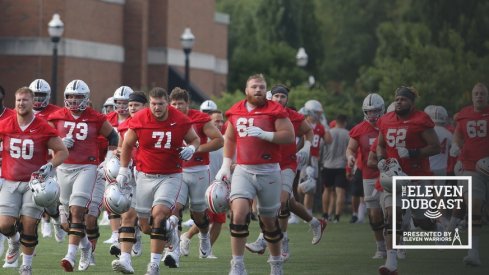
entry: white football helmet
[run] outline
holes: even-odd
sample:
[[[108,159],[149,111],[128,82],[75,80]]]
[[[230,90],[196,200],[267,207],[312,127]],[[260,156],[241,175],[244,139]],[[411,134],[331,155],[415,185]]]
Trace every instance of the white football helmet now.
[[[126,86],[120,86],[114,93],[113,98],[115,105],[115,109],[117,113],[122,114],[127,114],[128,112],[128,103],[130,94],[134,92],[130,87]]]
[[[115,104],[113,97],[109,97],[105,102],[103,105],[102,112],[103,114],[107,114],[109,113],[108,108],[109,107],[111,107],[113,111],[114,110],[115,110],[116,105]]]
[[[45,80],[41,79],[36,79],[29,85],[29,89],[33,91],[34,93],[34,103],[33,108],[36,110],[42,109],[46,107],[49,103],[50,99],[51,90],[50,86]]]
[[[424,110],[424,112],[428,114],[433,121],[435,123],[446,124],[448,119],[448,115],[447,111],[443,106],[433,105],[428,105]]]
[[[105,161],[104,170],[104,174],[105,178],[108,183],[114,183],[116,182],[116,178],[119,172],[120,165],[120,161],[117,157],[113,156],[109,160]]]
[[[217,214],[226,212],[229,208],[230,184],[226,181],[214,180],[211,185],[207,188],[205,193],[206,203],[208,207],[212,212]]]
[[[214,101],[210,100],[205,100],[200,106],[200,111],[203,112],[216,110],[218,109],[217,105]]]
[[[89,100],[90,92],[89,88],[86,83],[82,80],[72,80],[66,87],[64,93],[65,101],[65,107],[72,111],[82,111],[86,109],[89,105]],[[78,96],[81,98],[76,98],[68,99],[70,95]]]
[[[383,188],[386,192],[392,193],[393,180],[392,177],[397,176],[408,176],[402,170],[402,169],[397,159],[391,158],[390,158],[386,160],[386,166],[384,170],[385,171],[380,171],[380,182]],[[396,193],[400,193],[403,185],[404,186],[406,185],[410,182],[406,180],[396,180]]]
[[[304,106],[305,108],[316,112],[323,112],[323,108],[320,102],[316,100],[312,99],[307,101]]]
[[[387,108],[386,113],[392,112],[395,111],[395,102],[392,102]]]
[[[303,178],[302,182],[300,182],[298,186],[304,193],[308,193],[314,191],[316,187],[316,180],[312,177],[307,176]]]
[[[485,175],[485,176],[489,176],[489,157],[485,157],[477,161],[476,166],[476,171]]]
[[[105,190],[103,202],[106,209],[112,213],[120,215],[128,211],[131,205],[132,195],[133,197],[132,191],[132,187],[122,189],[116,184],[110,184]]]
[[[30,183],[29,181],[29,186],[33,194],[32,196],[34,202],[37,206],[45,208],[53,206],[58,201],[60,193],[60,189],[58,184],[54,178],[50,177],[43,179],[36,177],[32,177]]]
[[[369,93],[365,98],[362,105],[362,109],[364,114],[364,119],[369,122],[374,123],[384,114],[385,108],[384,101],[382,97],[376,93]],[[371,112],[373,111],[374,113]]]

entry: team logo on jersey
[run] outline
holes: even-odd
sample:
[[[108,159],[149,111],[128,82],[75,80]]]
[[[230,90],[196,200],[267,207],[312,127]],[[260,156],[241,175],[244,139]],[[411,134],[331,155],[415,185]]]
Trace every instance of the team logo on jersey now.
[[[451,214],[457,212],[464,211],[464,194],[467,194],[468,205],[472,205],[472,178],[467,176],[393,176],[393,193],[398,195],[393,197],[393,204],[401,208],[403,215],[403,221],[402,228],[398,228],[399,225],[394,222],[398,219],[396,211],[393,211],[393,232],[397,232],[401,229],[400,241],[393,237],[393,249],[470,249],[472,245],[472,208],[468,207],[466,228],[464,224],[450,224]],[[407,218],[406,213],[410,214],[412,219],[423,220],[424,226],[411,221],[411,219]],[[434,230],[423,230],[422,227],[430,227]],[[397,181],[402,181],[401,185],[396,184]]]

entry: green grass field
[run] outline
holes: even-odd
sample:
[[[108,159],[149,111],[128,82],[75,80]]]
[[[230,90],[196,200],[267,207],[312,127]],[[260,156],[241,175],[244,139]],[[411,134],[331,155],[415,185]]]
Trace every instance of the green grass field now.
[[[371,259],[375,249],[375,245],[368,224],[348,224],[350,216],[344,216],[339,224],[330,223],[326,229],[326,234],[318,245],[311,245],[311,233],[307,224],[303,223],[289,226],[289,231],[291,257],[284,267],[284,274],[346,274],[377,274],[377,268],[385,261]],[[466,274],[489,274],[489,226],[483,229],[481,253],[482,266],[477,268],[465,267],[462,262],[462,258],[466,254],[466,250],[409,250],[406,259],[399,262],[399,274],[429,275]],[[218,259],[198,259],[198,239],[196,235],[192,240],[190,256],[181,258],[179,269],[168,269],[162,262],[160,274],[227,274],[229,270],[229,262],[231,258],[228,227],[227,223],[213,249]],[[67,242],[59,244],[52,239],[41,239],[33,263],[33,274],[64,274],[58,263],[66,253]],[[110,236],[109,226],[101,226],[101,235],[96,252],[96,266],[91,266],[84,274],[116,274],[111,269],[111,262],[114,258],[108,252],[109,245],[101,243]],[[256,255],[246,252],[245,257],[245,262],[248,274],[269,274],[269,266],[266,262],[268,254]],[[137,274],[144,274],[149,260],[149,239],[146,235],[144,239],[143,256],[133,259],[133,265]],[[259,233],[258,224],[252,221],[249,241],[255,239]],[[18,274],[17,269],[0,269],[0,274]]]

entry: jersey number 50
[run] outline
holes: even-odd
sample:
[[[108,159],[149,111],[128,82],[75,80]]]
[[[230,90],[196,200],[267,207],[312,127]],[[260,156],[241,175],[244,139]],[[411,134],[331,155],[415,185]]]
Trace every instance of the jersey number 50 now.
[[[15,138],[11,138],[13,139],[10,139],[10,154],[12,158],[17,158],[15,159],[21,158],[27,160],[28,160],[32,159],[34,152],[34,144],[33,140],[29,139],[23,139],[25,140]]]

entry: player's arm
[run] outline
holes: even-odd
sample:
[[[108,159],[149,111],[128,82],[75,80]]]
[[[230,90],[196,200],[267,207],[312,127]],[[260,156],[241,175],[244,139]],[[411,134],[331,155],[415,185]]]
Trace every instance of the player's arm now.
[[[367,166],[370,168],[375,168],[379,167],[377,165],[378,161],[376,153],[372,151],[369,151],[369,153],[367,161]]]
[[[47,145],[48,149],[52,150],[52,158],[50,161],[54,168],[55,167],[56,167],[64,162],[64,160],[68,157],[69,153],[67,148],[66,147],[63,143],[60,137],[51,137],[48,141]]]
[[[386,150],[386,144],[383,136],[381,132],[379,132],[378,140],[378,144],[376,150],[376,156],[378,161],[385,159],[387,155]]]
[[[333,141],[333,139],[331,135],[329,130],[325,129],[325,133],[324,134],[323,139],[326,144],[331,144]]]
[[[221,133],[217,128],[212,122],[211,120],[204,125],[203,130],[204,134],[210,139],[207,143],[200,145],[198,149],[197,148],[197,152],[208,152],[215,151],[219,149],[223,146],[224,142],[224,139]]]
[[[276,131],[274,132],[273,137],[270,141],[277,144],[288,144],[293,143],[295,142],[295,138],[293,126],[289,118],[280,118],[275,121],[275,127]]]
[[[233,125],[229,124],[223,137],[224,137],[223,156],[224,158],[228,158],[232,160],[234,157],[236,149],[236,138],[234,129]]]
[[[132,151],[137,141],[137,136],[135,131],[129,128],[125,134],[125,137],[121,146],[120,159],[120,166],[123,167],[127,168],[131,159],[132,155]]]
[[[193,147],[194,145],[195,150],[198,150],[200,143],[200,139],[193,128],[191,126],[184,137],[184,139],[187,145],[187,147],[192,145]]]
[[[359,146],[358,145],[358,141],[355,139],[350,137],[346,151],[346,153],[347,165],[352,168],[355,162],[357,151]]]
[[[440,154],[441,148],[439,140],[434,128],[428,128],[421,133],[422,137],[427,144],[425,147],[419,149],[419,153],[414,153],[419,155],[416,156],[421,157],[427,157],[435,155]]]
[[[309,142],[309,149],[313,139],[314,134],[310,125],[306,120],[303,120],[300,125],[298,131],[299,132],[295,134],[300,137],[304,137],[303,140],[304,146],[306,146],[306,143]]]
[[[119,137],[117,133],[110,123],[108,121],[104,121],[104,122],[101,127],[99,133],[107,139],[109,143],[108,150],[111,151],[115,149],[117,149],[117,147],[119,143]]]

